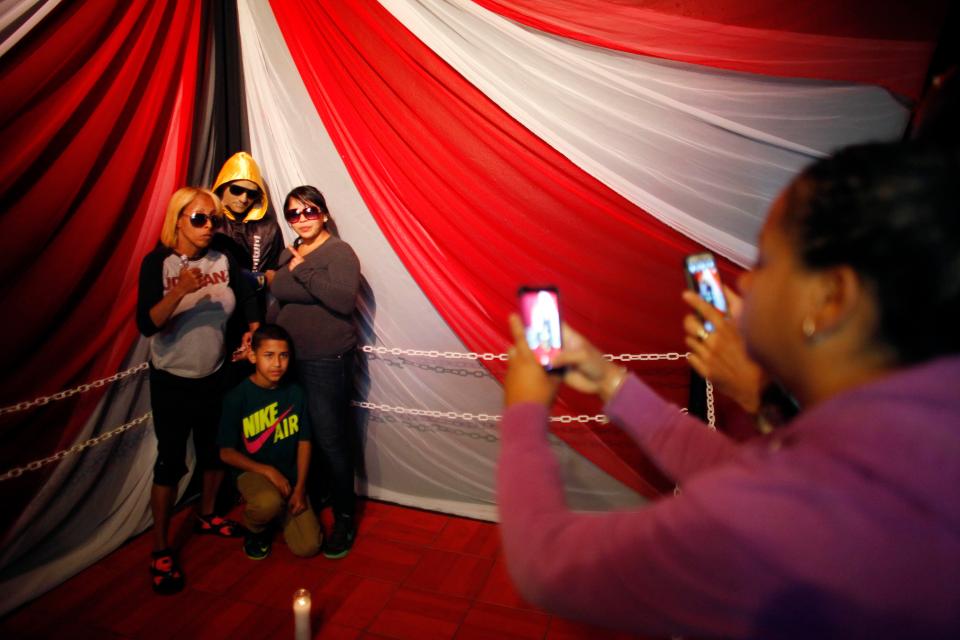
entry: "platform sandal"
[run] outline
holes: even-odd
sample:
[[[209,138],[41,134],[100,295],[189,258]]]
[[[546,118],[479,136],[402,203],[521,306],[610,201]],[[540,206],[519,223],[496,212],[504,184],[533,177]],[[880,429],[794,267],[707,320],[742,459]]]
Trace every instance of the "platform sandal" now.
[[[177,563],[172,551],[168,548],[160,551],[155,551],[151,553],[150,571],[152,588],[157,593],[163,595],[170,595],[180,592],[184,587],[185,579],[182,571]]]
[[[244,529],[240,523],[212,514],[204,516],[198,515],[194,527],[194,532],[204,535],[214,535],[227,538],[236,538],[244,535]]]

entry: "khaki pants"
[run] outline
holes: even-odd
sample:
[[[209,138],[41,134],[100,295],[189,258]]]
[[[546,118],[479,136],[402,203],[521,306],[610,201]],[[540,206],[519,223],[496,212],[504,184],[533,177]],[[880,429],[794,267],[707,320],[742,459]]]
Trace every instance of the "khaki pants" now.
[[[322,540],[320,525],[311,507],[296,516],[291,516],[286,500],[266,476],[251,472],[244,472],[237,479],[238,488],[246,503],[244,514],[244,524],[253,533],[262,532],[272,520],[278,519],[282,525],[285,541],[293,554],[303,557],[311,557],[319,552]]]

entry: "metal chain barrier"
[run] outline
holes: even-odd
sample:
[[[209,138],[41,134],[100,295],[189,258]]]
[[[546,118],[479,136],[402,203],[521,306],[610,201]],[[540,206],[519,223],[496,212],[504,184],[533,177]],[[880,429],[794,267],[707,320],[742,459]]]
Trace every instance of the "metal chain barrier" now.
[[[0,416],[24,411],[32,408],[46,405],[54,401],[60,401],[118,381],[148,369],[148,363],[144,362],[132,368],[92,382],[82,384],[74,388],[57,392],[48,396],[44,396],[31,400],[0,408]],[[505,353],[496,354],[491,353],[459,352],[392,348],[365,345],[360,348],[363,352],[381,355],[402,355],[431,358],[494,361],[492,360],[506,361],[509,356]],[[611,361],[675,361],[688,357],[685,353],[672,352],[660,354],[655,353],[641,354],[604,354],[604,358]]]
[[[418,409],[360,401],[353,401],[353,406],[366,409],[389,413],[474,422],[486,423],[499,421],[502,416],[483,413],[479,414],[450,411],[446,412],[435,410]],[[595,422],[600,423],[607,423],[608,421],[605,415],[597,415],[559,416],[550,416],[549,421],[566,424]]]
[[[26,472],[36,470],[97,445],[150,419],[153,412],[149,412],[112,430],[49,456],[9,470],[0,475],[0,482],[19,477]],[[148,369],[149,363],[145,362],[122,372],[46,396],[0,408],[0,416],[19,412],[69,398],[118,381]],[[364,345],[360,349],[366,353],[381,355],[406,356],[460,360],[507,361],[508,354],[442,351],[392,348]],[[353,402],[354,406],[388,413],[485,423],[499,421],[499,415],[417,409],[366,402]],[[604,358],[611,361],[677,361],[689,355],[672,352],[660,354],[655,353],[637,354],[604,354]],[[563,424],[595,422],[601,424],[609,422],[604,414],[597,415],[551,416],[549,421]],[[714,428],[714,404],[712,386],[707,382],[708,419],[710,427]]]
[[[715,403],[713,387],[712,383],[708,380],[706,380],[706,401],[707,405],[706,410],[707,424],[711,429],[716,430],[715,419]]]
[[[36,407],[46,405],[53,401],[59,401],[120,380],[140,372],[145,371],[148,367],[148,363],[144,362],[137,366],[102,379],[80,385],[72,389],[62,391],[46,396],[0,408],[0,415],[19,412]]]
[[[397,348],[379,347],[364,345],[360,349],[366,353],[398,356],[402,355],[431,358],[477,360],[491,361],[495,360],[504,361],[508,360],[508,353],[496,353],[455,352],[447,351],[406,349]],[[656,361],[660,360],[675,361],[689,356],[685,353],[670,352],[672,353],[620,354],[604,354],[604,358],[611,361]]]
[[[424,350],[393,348],[364,345],[360,347],[363,352],[380,355],[392,355],[396,356],[403,355],[432,358],[437,358],[457,360],[483,360],[487,361],[498,360],[505,361],[509,358],[507,354],[441,351],[433,350]]]
[[[69,456],[79,453],[125,432],[149,420],[152,416],[152,412],[148,412],[130,421],[113,430],[77,444],[65,450],[60,451],[48,457],[31,462],[24,466],[11,469],[0,475],[0,482],[19,477],[27,471],[36,471],[47,465],[61,460]]]

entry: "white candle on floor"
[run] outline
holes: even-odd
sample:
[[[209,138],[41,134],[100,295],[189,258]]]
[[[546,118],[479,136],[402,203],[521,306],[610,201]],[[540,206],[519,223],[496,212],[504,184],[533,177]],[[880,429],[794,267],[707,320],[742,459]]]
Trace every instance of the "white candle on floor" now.
[[[293,609],[295,621],[295,640],[310,640],[311,636],[311,628],[310,619],[311,605],[310,592],[305,589],[298,589],[293,596]]]

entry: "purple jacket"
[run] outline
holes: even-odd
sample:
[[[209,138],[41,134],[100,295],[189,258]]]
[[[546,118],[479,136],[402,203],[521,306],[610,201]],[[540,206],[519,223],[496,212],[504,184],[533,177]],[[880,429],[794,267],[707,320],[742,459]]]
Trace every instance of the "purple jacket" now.
[[[566,508],[559,469],[546,440],[547,410],[538,404],[512,406],[503,417],[498,496],[504,549],[511,574],[521,593],[534,603],[562,615],[640,633],[759,638],[960,638],[960,357],[949,357],[904,370],[830,399],[802,414],[786,429],[740,446],[668,404],[632,375],[605,409],[611,420],[625,430],[682,489],[682,493],[634,510],[578,514]]]

